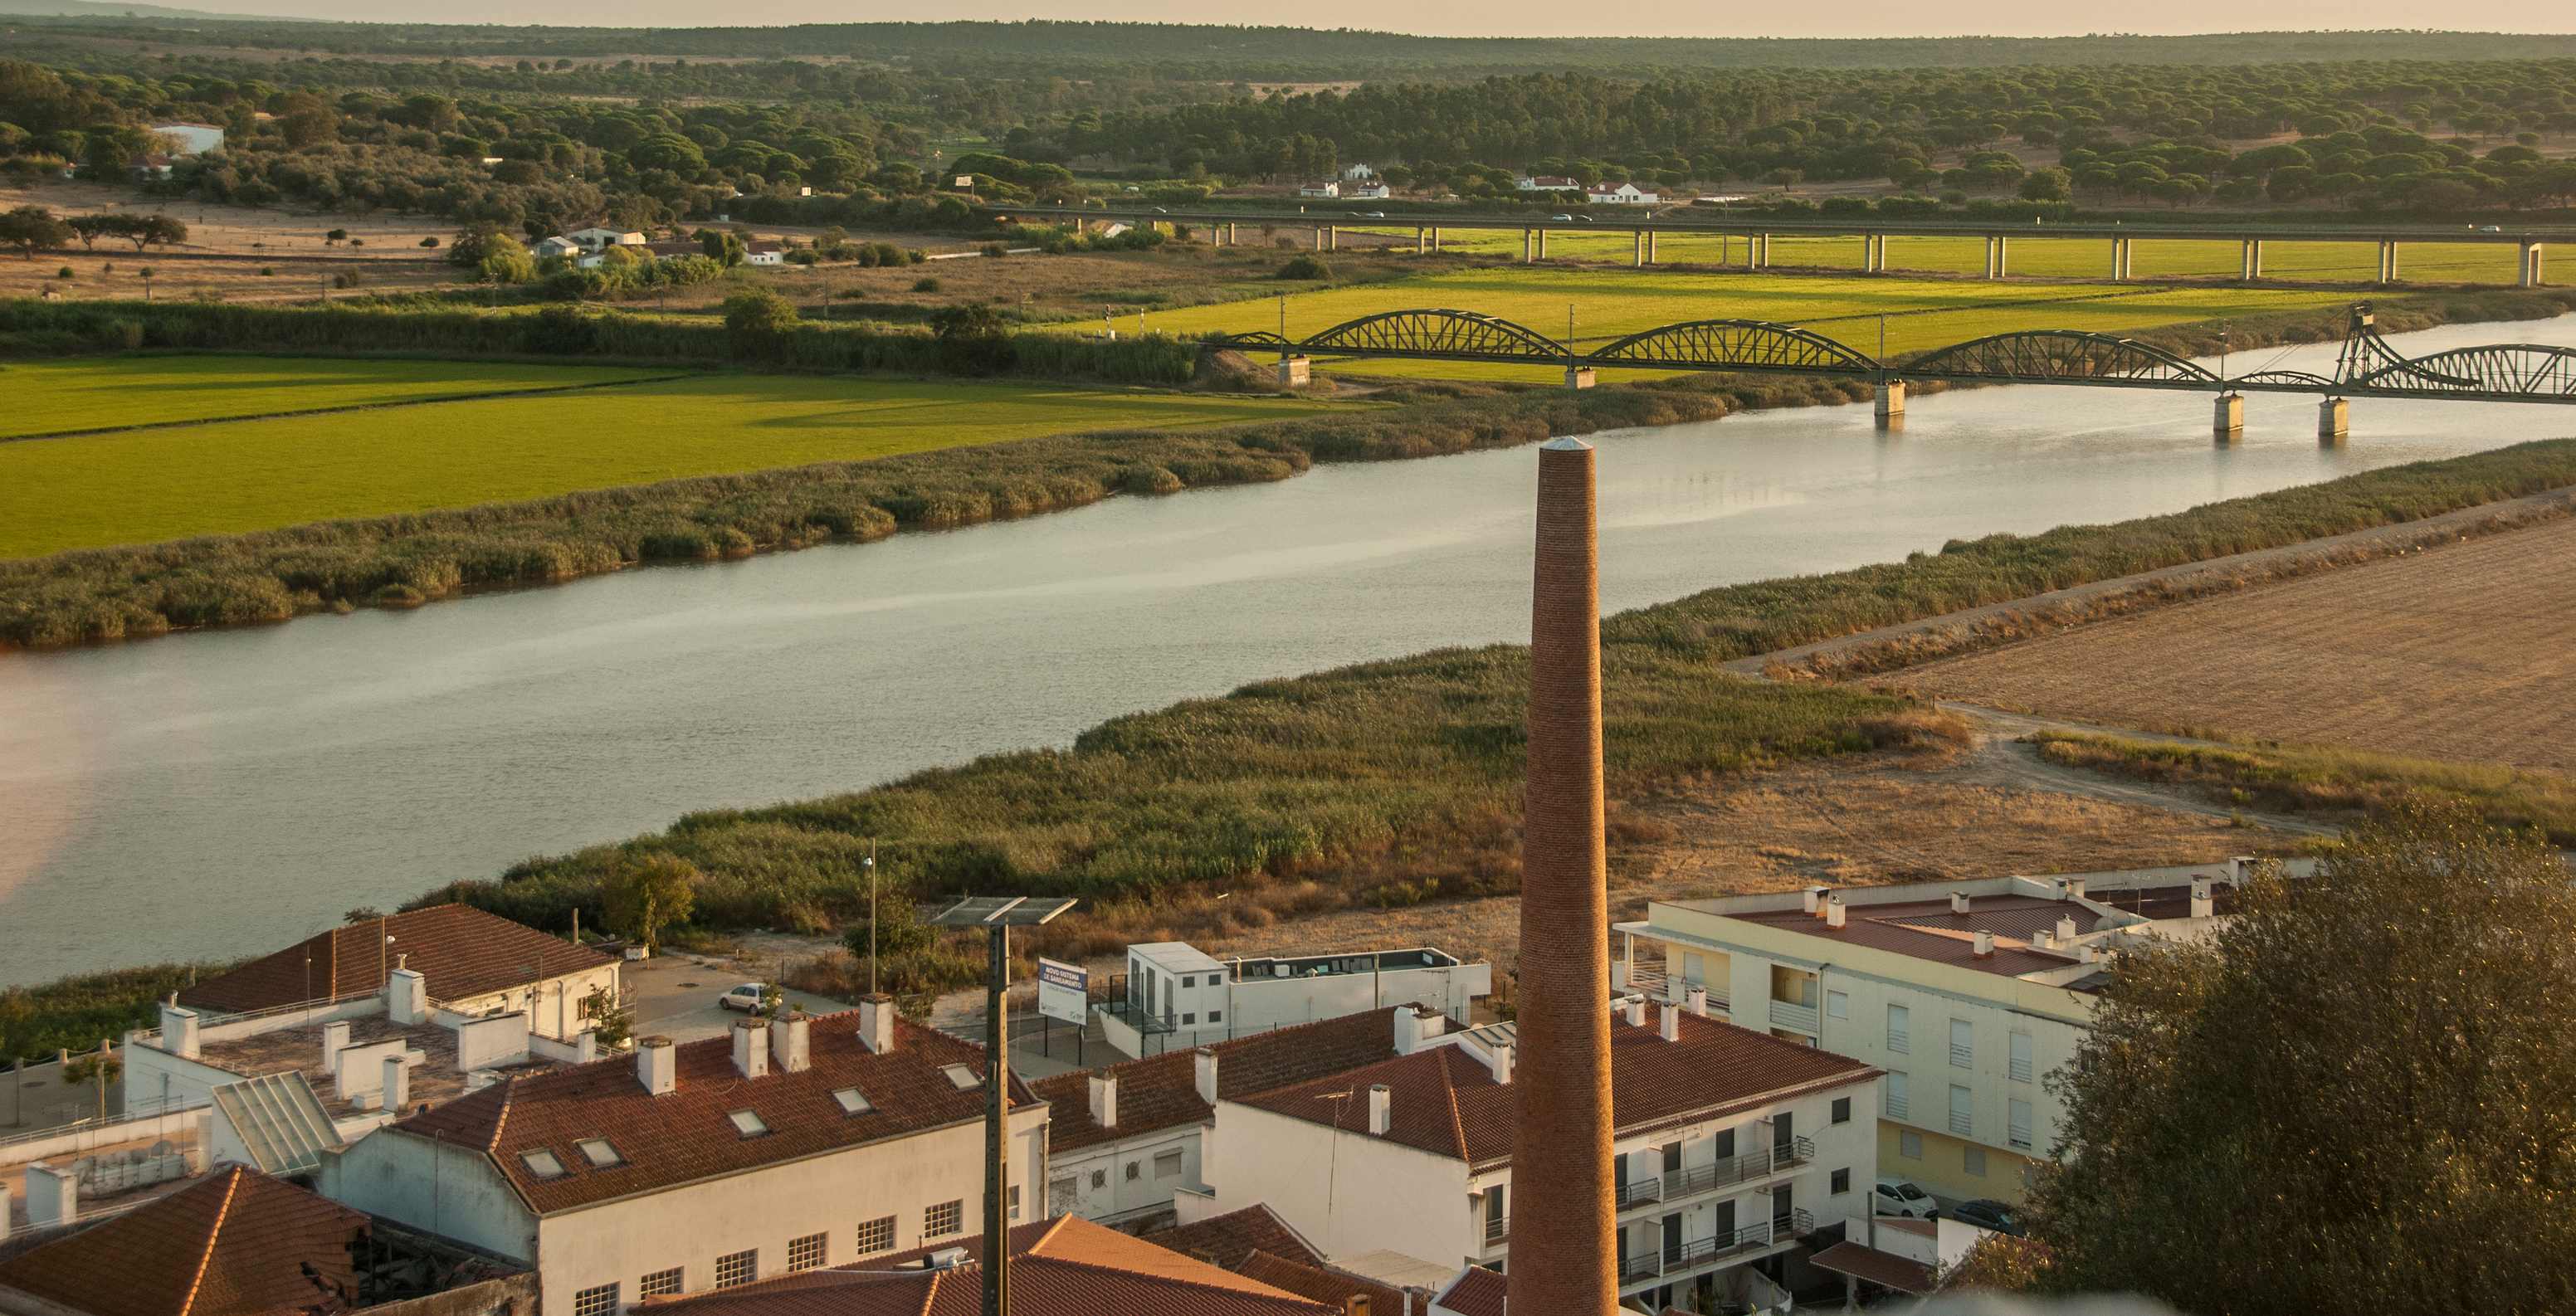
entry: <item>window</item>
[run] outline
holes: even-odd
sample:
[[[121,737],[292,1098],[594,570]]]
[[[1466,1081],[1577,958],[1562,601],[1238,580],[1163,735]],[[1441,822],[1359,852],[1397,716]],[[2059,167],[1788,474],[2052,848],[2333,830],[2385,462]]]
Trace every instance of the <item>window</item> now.
[[[1095,1168],[1091,1173],[1091,1179],[1090,1186],[1094,1189],[1104,1188],[1107,1181],[1107,1171]]]
[[[1126,1163],[1123,1176],[1126,1181],[1134,1182],[1140,1178],[1140,1162],[1132,1161]]]
[[[728,1288],[752,1283],[758,1278],[757,1250],[753,1249],[718,1257],[715,1262],[714,1288]]]
[[[1011,1220],[1019,1220],[1021,1212],[1021,1185],[1010,1185],[1007,1190],[1006,1198],[1007,1218]]]
[[[1704,957],[1697,953],[1686,952],[1683,956],[1683,976],[1686,985],[1701,985],[1704,981]]]
[[[609,1168],[622,1163],[622,1157],[608,1140],[599,1138],[578,1140],[576,1146],[593,1168]]]
[[[1905,1054],[1910,1050],[1910,1011],[1907,1006],[1891,1005],[1887,1008],[1886,1049],[1892,1053]]]
[[[2030,1150],[2032,1146],[2032,1104],[2022,1100],[2011,1100],[2009,1104],[2009,1122],[2008,1129],[2010,1145],[2019,1150]]]
[[[1186,1026],[1195,1026],[1196,1020],[1196,1016],[1195,1012],[1184,1012],[1181,1016],[1181,1023]]]
[[[576,1291],[573,1300],[574,1316],[612,1316],[618,1309],[619,1284],[614,1283]]]
[[[562,1177],[568,1172],[550,1149],[539,1148],[522,1153],[521,1158],[531,1173],[541,1180],[548,1180]]]
[[[1213,1010],[1208,1012],[1208,1021],[1211,1025],[1222,1022],[1224,1012]]]
[[[1785,966],[1773,965],[1772,970],[1772,1000],[1809,1008],[1816,1006],[1816,980],[1813,974]]]
[[[1830,1177],[1830,1193],[1835,1194],[1849,1193],[1851,1172],[1848,1168],[1833,1170]]]
[[[1962,1086],[1952,1085],[1949,1090],[1950,1096],[1948,1126],[1951,1132],[1964,1136],[1971,1135],[1973,1130],[1972,1111],[1972,1095],[1970,1089]]]
[[[1885,1114],[1890,1118],[1902,1120],[1910,1118],[1909,1111],[1908,1077],[1905,1073],[1889,1071],[1885,1077]]]
[[[1194,989],[1196,985],[1196,980],[1195,976],[1184,976],[1181,981],[1182,988],[1187,989]]]
[[[960,1230],[962,1222],[962,1199],[927,1207],[924,1214],[923,1236],[927,1238],[938,1237],[956,1233]]]
[[[1923,1144],[1921,1134],[1909,1130],[1900,1132],[1900,1154],[1904,1159],[1923,1160]]]
[[[1969,1021],[1954,1019],[1950,1021],[1950,1063],[1957,1067],[1973,1067],[1973,1030]]]
[[[1826,1012],[1829,1017],[1846,1020],[1849,1016],[1849,998],[1847,993],[1829,990],[1826,994]]]
[[[835,1090],[831,1095],[848,1116],[872,1112],[873,1106],[856,1087]]]
[[[1971,1176],[1984,1177],[1987,1173],[1986,1154],[1983,1148],[1971,1146],[1963,1149],[1963,1171]]]
[[[828,1234],[815,1234],[789,1241],[787,1252],[787,1271],[792,1272],[821,1267],[826,1260]]]
[[[676,1295],[683,1292],[684,1269],[676,1267],[644,1275],[639,1284],[640,1296],[653,1296]]]
[[[1838,1125],[1850,1122],[1852,1106],[1851,1097],[1835,1098],[1831,1105],[1830,1123]]]
[[[1682,1168],[1683,1147],[1679,1141],[1665,1144],[1661,1149],[1662,1172],[1666,1174],[1678,1173]]]
[[[2009,1076],[2012,1081],[2028,1083],[2033,1081],[2032,1041],[2030,1034],[2014,1033],[2009,1036]]]
[[[1508,1235],[1507,1212],[1507,1189],[1505,1185],[1498,1184],[1485,1189],[1483,1207],[1484,1239],[1488,1245],[1503,1241]]]
[[[942,1072],[958,1090],[974,1090],[982,1085],[982,1077],[971,1067],[964,1064],[949,1064],[942,1067]]]
[[[747,1108],[729,1112],[728,1118],[741,1136],[746,1139],[764,1136],[771,1131],[756,1111]]]
[[[1154,1159],[1154,1178],[1159,1179],[1175,1177],[1181,1173],[1183,1156],[1179,1150],[1157,1153]]]
[[[863,1256],[890,1250],[895,1246],[896,1217],[889,1216],[861,1222],[857,1227],[855,1241],[856,1255]]]

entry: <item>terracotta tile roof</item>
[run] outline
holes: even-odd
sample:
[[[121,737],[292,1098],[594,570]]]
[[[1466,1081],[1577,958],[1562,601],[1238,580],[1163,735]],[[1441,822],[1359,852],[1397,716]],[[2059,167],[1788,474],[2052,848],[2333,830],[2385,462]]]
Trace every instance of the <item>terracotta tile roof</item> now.
[[[97,1316],[245,1316],[303,1309],[355,1299],[355,1277],[348,1245],[368,1231],[370,1217],[247,1167],[234,1165],[180,1192],[0,1264],[0,1285]]]
[[[1505,1276],[1493,1271],[1471,1266],[1462,1271],[1433,1301],[1439,1308],[1463,1316],[1506,1316],[1507,1281]]]
[[[1845,1240],[1827,1248],[1807,1260],[1813,1266],[1912,1294],[1929,1294],[1933,1288],[1935,1272],[1932,1266]]]
[[[2090,934],[2102,926],[2102,916],[2082,903],[2022,895],[1978,895],[1967,914],[1954,913],[1947,899],[1847,905],[1847,927],[1838,933],[1822,919],[1797,909],[1737,913],[1731,917],[1773,928],[2008,976],[2060,969],[2077,962],[2075,956],[2034,948],[2032,941],[2054,931],[2061,917],[2073,917],[2078,935]],[[2189,916],[2190,886],[2186,884],[2171,887],[2107,890],[2088,893],[2091,901],[2150,919],[2177,919]],[[2234,913],[2234,890],[2223,881],[2214,887],[2215,913]],[[1996,952],[1980,960],[1974,953],[1973,935],[1980,930],[1996,934]]]
[[[1146,1241],[1232,1270],[1239,1269],[1254,1253],[1261,1253],[1305,1265],[1322,1266],[1326,1260],[1264,1203],[1185,1225],[1177,1225],[1141,1235]],[[1051,1133],[1056,1115],[1051,1111]]]
[[[1077,1070],[1033,1083],[1041,1098],[1052,1102],[1049,1137],[1050,1153],[1060,1153],[1157,1130],[1208,1121],[1214,1108],[1198,1096],[1194,1052],[1186,1049],[1108,1067],[1118,1077],[1117,1127],[1105,1130],[1091,1117],[1087,1073]],[[1398,1005],[1211,1044],[1218,1057],[1218,1094],[1230,1100],[1387,1059],[1394,1054],[1393,1018]]]
[[[1383,1313],[1401,1316],[1408,1308],[1404,1292],[1373,1281],[1326,1268],[1274,1256],[1266,1252],[1256,1252],[1236,1270],[1244,1276],[1340,1310],[1348,1310],[1348,1299],[1357,1296],[1369,1299],[1371,1316]]]
[[[1613,1123],[1620,1135],[1711,1116],[1813,1090],[1871,1080],[1881,1072],[1859,1061],[1696,1015],[1680,1019],[1680,1041],[1663,1042],[1650,1012],[1647,1026],[1631,1026],[1616,1014],[1611,1026]],[[1360,1130],[1367,1127],[1367,1089],[1382,1082],[1391,1088],[1389,1139],[1480,1166],[1509,1159],[1515,1105],[1511,1091],[1494,1082],[1489,1066],[1455,1044],[1240,1099],[1247,1105],[1319,1123]],[[1540,1057],[1523,1055],[1518,1062],[1523,1067],[1544,1063]],[[1342,1090],[1354,1094],[1343,1101],[1326,1098]]]
[[[182,1005],[240,1012],[364,994],[380,989],[399,954],[409,968],[424,973],[433,1000],[461,1001],[525,985],[532,977],[547,978],[616,963],[611,957],[462,904],[448,904],[336,928],[178,993]],[[393,944],[381,947],[380,936],[394,936]],[[534,975],[522,966],[537,965]]]
[[[883,1056],[872,1054],[858,1041],[858,1011],[848,1011],[809,1020],[809,1069],[745,1080],[733,1065],[731,1034],[675,1046],[676,1090],[657,1099],[638,1082],[636,1057],[627,1054],[503,1081],[390,1126],[393,1130],[485,1151],[535,1212],[544,1214],[940,1127],[981,1120],[985,1106],[982,1088],[960,1089],[943,1071],[944,1066],[984,1067],[984,1049],[908,1021],[897,1021],[896,1047]],[[574,1143],[591,1138],[606,1138],[621,1161],[595,1169]],[[564,1174],[540,1180],[521,1157],[538,1147],[552,1151]],[[748,1108],[756,1112],[770,1132],[746,1138],[728,1114]],[[856,1087],[872,1108],[856,1116],[846,1113],[833,1092]],[[1014,1074],[1012,1106],[1025,1107],[1037,1100]]]
[[[1282,1289],[1176,1254],[1074,1216],[1012,1228],[1012,1308],[1022,1316],[1126,1316],[1130,1313],[1186,1312],[1196,1316],[1327,1316],[1335,1310]],[[927,1251],[960,1248],[980,1258],[983,1238],[974,1236],[923,1250],[696,1295],[647,1299],[640,1305],[653,1311],[711,1316],[978,1316],[981,1310],[981,1266],[976,1260],[947,1270],[896,1269],[916,1263]]]

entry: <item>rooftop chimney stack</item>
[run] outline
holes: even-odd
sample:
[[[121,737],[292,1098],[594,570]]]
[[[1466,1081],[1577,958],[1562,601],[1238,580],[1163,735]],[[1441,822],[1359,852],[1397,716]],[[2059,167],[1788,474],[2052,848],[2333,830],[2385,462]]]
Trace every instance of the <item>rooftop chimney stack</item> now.
[[[1987,930],[1978,930],[1974,935],[1974,955],[1978,958],[1989,958],[1994,952],[1994,934]]]
[[[808,1017],[800,1010],[785,1014],[769,1028],[775,1068],[782,1073],[799,1073],[810,1068],[810,1026]]]
[[[194,1060],[200,1057],[199,1017],[195,1012],[182,1008],[172,1002],[163,1004],[160,1010],[160,1023],[162,1035],[161,1050],[170,1055]]]
[[[1547,1186],[1520,1205],[1513,1262],[1513,1300],[1524,1312],[1607,1313],[1618,1307],[1611,1152],[1610,1022],[1600,997],[1609,976],[1594,449],[1580,440],[1560,437],[1541,446],[1538,456],[1517,1029],[1516,1042],[1541,1059],[1532,1081],[1515,1083],[1514,1179]]]
[[[1847,914],[1845,903],[1839,895],[1828,896],[1825,913],[1827,926],[1830,930],[1840,931],[1845,927]]]
[[[1954,914],[1964,915],[1969,913],[1971,909],[1969,894],[1963,891],[1953,891],[1950,895],[1951,909]]]
[[[2056,927],[2056,938],[2061,947],[2073,943],[2078,935],[2076,920],[2070,915],[2059,918]]]
[[[1622,1003],[1627,1023],[1633,1027],[1644,1027],[1646,1023],[1646,1003],[1643,995],[1633,995],[1623,998]]]
[[[878,1055],[887,1054],[895,1048],[897,1010],[892,996],[883,992],[861,996],[859,1004],[859,1039],[870,1053]]]
[[[1817,885],[1811,885],[1802,889],[1802,911],[1811,916],[1818,915],[1821,911],[1821,902],[1830,888]]]
[[[382,1093],[384,1110],[399,1117],[408,1103],[408,1080],[409,1068],[400,1056],[385,1056],[382,1061]]]
[[[2209,918],[2214,916],[2214,902],[2211,879],[2204,877],[2194,877],[2191,883],[2189,912],[2193,919]]]
[[[1385,1084],[1376,1084],[1371,1087],[1368,1095],[1369,1131],[1372,1136],[1385,1137],[1391,1126],[1391,1088]]]
[[[1446,1017],[1441,1012],[1425,1007],[1407,1005],[1396,1008],[1393,1018],[1395,1051],[1400,1055],[1411,1055],[1445,1033]]]
[[[767,1021],[759,1018],[746,1018],[735,1023],[732,1033],[732,1057],[735,1068],[745,1079],[757,1079],[768,1074]]]
[[[2080,899],[2085,898],[2086,894],[2087,880],[2079,877],[2068,880],[2068,888],[2071,898]]]
[[[1117,1107],[1118,1079],[1115,1072],[1105,1067],[1091,1071],[1089,1078],[1089,1107],[1092,1118],[1104,1129],[1114,1129],[1117,1125]]]
[[[2232,885],[2242,884],[2246,879],[2247,868],[2258,861],[2254,856],[2236,856],[2229,860],[2229,879]]]
[[[1709,995],[1706,986],[1694,985],[1687,989],[1685,998],[1689,1012],[1703,1018],[1708,1017],[1708,1007]]]
[[[390,972],[382,988],[388,1019],[395,1023],[417,1025],[429,1022],[430,1010],[425,974],[398,966]]]
[[[1212,1048],[1202,1047],[1194,1052],[1194,1067],[1197,1092],[1201,1099],[1212,1107],[1217,1103],[1219,1094],[1218,1081],[1219,1056]]]
[[[1486,1061],[1496,1085],[1509,1085],[1513,1082],[1515,1062],[1515,1045],[1510,1042],[1496,1042],[1487,1049]]]
[[[669,1037],[656,1035],[639,1038],[636,1048],[638,1081],[650,1095],[657,1097],[672,1093],[676,1087],[676,1048]]]
[[[350,1025],[346,1020],[325,1023],[322,1034],[322,1069],[336,1079],[339,1074],[339,1053],[350,1045]]]
[[[1668,1002],[1661,1005],[1660,1010],[1659,1033],[1664,1042],[1679,1042],[1679,1020],[1682,1013],[1682,1006]]]

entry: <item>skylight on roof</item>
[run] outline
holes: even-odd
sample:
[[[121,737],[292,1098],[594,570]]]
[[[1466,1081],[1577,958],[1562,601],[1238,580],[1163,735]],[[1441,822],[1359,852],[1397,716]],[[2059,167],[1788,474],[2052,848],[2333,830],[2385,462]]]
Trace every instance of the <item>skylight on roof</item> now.
[[[533,1174],[542,1181],[562,1177],[568,1172],[550,1149],[539,1148],[522,1153],[521,1158]]]
[[[608,1140],[601,1138],[577,1140],[576,1146],[593,1168],[609,1168],[622,1163],[622,1157]]]
[[[982,1085],[982,1077],[972,1067],[962,1064],[950,1064],[942,1067],[943,1074],[960,1090],[972,1090]]]
[[[743,1138],[762,1137],[771,1131],[756,1111],[747,1108],[729,1112],[728,1118]]]
[[[837,1089],[831,1094],[847,1115],[854,1115],[868,1113],[873,1110],[873,1106],[857,1087]]]

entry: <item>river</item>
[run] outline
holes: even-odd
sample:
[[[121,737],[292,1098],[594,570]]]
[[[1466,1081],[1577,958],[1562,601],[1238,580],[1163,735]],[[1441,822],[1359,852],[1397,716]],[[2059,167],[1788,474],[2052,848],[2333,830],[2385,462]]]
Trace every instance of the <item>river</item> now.
[[[140,963],[262,952],[457,878],[490,877],[514,860],[661,828],[688,809],[756,805],[853,789],[998,750],[1065,743],[1099,720],[1272,677],[1447,645],[1525,640],[1534,454],[1522,449],[1386,464],[1323,467],[1284,483],[1115,500],[1069,513],[716,564],[650,568],[554,587],[68,652],[0,655],[0,984]],[[2576,433],[2576,411],[2552,407],[2358,400],[2347,446],[2319,446],[2312,397],[2252,396],[2241,443],[2213,445],[2206,395],[2074,388],[2000,388],[1916,398],[1901,432],[1878,432],[1866,405],[1746,414],[1716,422],[1598,435],[1604,606],[1621,610],[1732,582],[1885,561],[1959,537],[2137,517],[2403,462]],[[2392,340],[2411,353],[2499,340],[2576,344],[2576,316],[2536,324],[2455,326]],[[2239,353],[2232,369],[2327,368],[2333,347]]]

